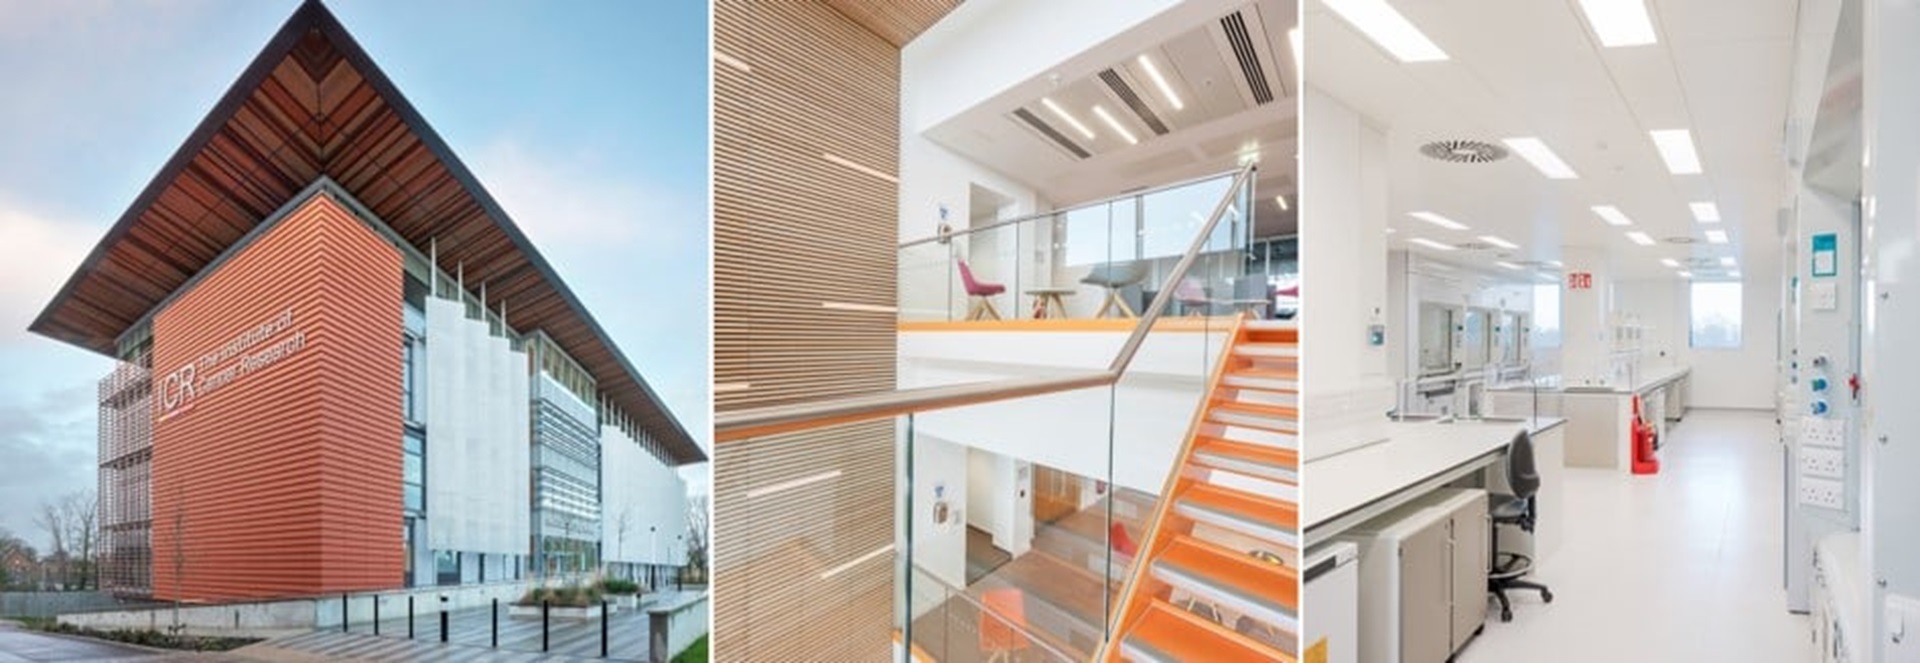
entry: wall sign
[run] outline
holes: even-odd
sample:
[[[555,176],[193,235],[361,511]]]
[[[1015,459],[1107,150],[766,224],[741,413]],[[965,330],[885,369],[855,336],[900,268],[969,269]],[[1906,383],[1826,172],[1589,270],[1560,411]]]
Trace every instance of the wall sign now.
[[[292,329],[294,321],[293,309],[288,308],[276,316],[231,338],[225,343],[205,353],[199,359],[160,376],[161,418],[170,417],[183,412],[197,399],[271,366],[305,348],[304,330]]]
[[[1811,274],[1815,277],[1831,277],[1837,275],[1837,233],[1823,233],[1811,236]]]
[[[1567,274],[1567,288],[1577,290],[1592,288],[1592,274],[1588,272],[1571,272]]]

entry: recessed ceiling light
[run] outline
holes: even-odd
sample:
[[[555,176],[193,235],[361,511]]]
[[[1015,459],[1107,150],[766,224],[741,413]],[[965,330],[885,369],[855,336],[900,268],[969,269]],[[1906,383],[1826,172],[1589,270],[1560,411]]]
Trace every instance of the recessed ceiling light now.
[[[1184,108],[1184,103],[1175,93],[1170,85],[1147,54],[1141,54],[1137,59],[1162,94],[1175,110],[1180,110]]]
[[[1550,179],[1575,179],[1579,176],[1541,140],[1534,137],[1503,138],[1502,142]]]
[[[1628,226],[1632,225],[1632,221],[1617,208],[1610,205],[1597,205],[1590,208],[1593,212],[1604,220],[1608,224],[1614,226]]]
[[[1503,261],[1497,261],[1495,265],[1511,270],[1521,270],[1524,268],[1519,265],[1514,263]]]
[[[1605,47],[1618,47],[1654,44],[1657,40],[1650,17],[1642,0],[1580,0],[1580,5],[1596,35]]]
[[[1289,206],[1283,195],[1277,195],[1274,198],[1276,205],[1283,211],[1289,210]]]
[[[1689,205],[1693,215],[1698,223],[1716,223],[1722,220],[1716,204],[1712,202],[1694,202]]]
[[[1385,233],[1390,235],[1396,233],[1397,229],[1390,227],[1385,228]]]
[[[1106,124],[1130,144],[1137,144],[1137,140],[1133,134],[1126,129],[1111,115],[1102,107],[1102,106],[1096,105],[1091,110]]]
[[[1451,230],[1464,230],[1469,227],[1436,213],[1425,211],[1419,211],[1408,214],[1414,218],[1422,220],[1437,226]]]
[[[1452,251],[1457,249],[1454,246],[1440,242],[1424,238],[1415,237],[1407,239],[1410,242],[1436,250],[1443,251]]]
[[[1741,278],[1741,271],[1735,270],[1728,272],[1728,277],[1737,279]]]
[[[1092,139],[1096,136],[1089,128],[1063,108],[1049,98],[1042,98],[1042,104],[1051,112],[1066,122],[1087,139]]]
[[[1737,260],[1733,257],[1730,256],[1726,257],[1719,258],[1719,262],[1722,266],[1733,267],[1737,265]]]
[[[1660,261],[1665,266],[1671,268],[1677,268],[1680,266],[1677,260],[1670,258],[1665,258]]]
[[[1517,249],[1519,246],[1498,236],[1484,235],[1479,237],[1480,240],[1504,249]]]
[[[1385,0],[1325,0],[1326,5],[1394,57],[1402,62],[1417,62],[1445,60],[1449,57]]]
[[[1677,275],[1683,278],[1688,279],[1692,279],[1694,275],[1691,271],[1682,270],[1677,272]]]
[[[1656,244],[1655,240],[1644,232],[1634,231],[1626,233],[1626,236],[1635,243],[1644,246],[1650,246]]]
[[[1726,232],[1719,230],[1709,230],[1704,233],[1709,242],[1715,244],[1723,244],[1728,242],[1728,236]]]
[[[1671,174],[1698,174],[1703,170],[1689,131],[1685,129],[1651,130],[1650,135]]]
[[[1547,261],[1547,265],[1557,268],[1564,267],[1564,263],[1559,260],[1553,260],[1551,261]]]

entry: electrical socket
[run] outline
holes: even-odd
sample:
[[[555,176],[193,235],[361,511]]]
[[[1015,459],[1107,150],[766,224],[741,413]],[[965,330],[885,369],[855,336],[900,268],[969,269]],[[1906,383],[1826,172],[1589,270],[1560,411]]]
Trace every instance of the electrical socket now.
[[[1799,481],[1799,503],[1838,511],[1843,509],[1844,484],[1832,480],[1801,477]]]
[[[1803,475],[1841,479],[1845,478],[1846,461],[1843,449],[1803,447],[1800,452],[1800,470]]]

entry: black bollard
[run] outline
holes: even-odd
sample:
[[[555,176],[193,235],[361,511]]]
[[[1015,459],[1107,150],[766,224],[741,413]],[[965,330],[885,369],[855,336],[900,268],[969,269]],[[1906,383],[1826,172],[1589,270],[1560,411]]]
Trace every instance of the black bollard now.
[[[440,642],[444,644],[448,642],[449,638],[449,617],[446,606],[447,604],[447,597],[443,595],[440,598],[440,610],[439,614],[440,628]]]
[[[407,624],[407,636],[410,641],[415,638],[415,622],[414,618],[415,610],[415,600],[414,596],[408,595]]]
[[[608,655],[608,626],[609,618],[608,601],[602,600],[602,608],[600,648],[600,656],[605,659]]]
[[[497,649],[498,633],[498,598],[492,599],[491,620],[491,639],[490,646]]]
[[[377,637],[380,632],[380,616],[379,612],[380,602],[379,595],[373,596],[373,634]]]
[[[549,611],[550,603],[544,599],[542,602],[542,653],[549,651],[549,635],[548,631]]]
[[[349,623],[348,618],[348,595],[343,593],[342,596],[342,632],[344,633],[348,632],[348,627]]]

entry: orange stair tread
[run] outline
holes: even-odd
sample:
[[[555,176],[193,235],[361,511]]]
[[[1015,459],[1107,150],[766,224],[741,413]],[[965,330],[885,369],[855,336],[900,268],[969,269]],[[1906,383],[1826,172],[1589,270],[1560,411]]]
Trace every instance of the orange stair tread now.
[[[1277,523],[1288,529],[1298,529],[1298,506],[1293,504],[1248,492],[1205,483],[1195,482],[1179,495],[1179,499],[1237,514]]]
[[[1294,663],[1295,659],[1278,650],[1156,598],[1151,603],[1122,638],[1136,638],[1141,643],[1179,660],[1195,661],[1216,660],[1251,661],[1276,661]]]
[[[1206,578],[1218,584],[1279,604],[1297,613],[1299,600],[1297,574],[1288,568],[1262,561],[1242,551],[1236,551],[1188,536],[1182,535],[1176,537],[1167,548],[1154,558],[1155,562],[1165,562]]]
[[[1296,418],[1300,415],[1297,407],[1214,399],[1211,405],[1216,409],[1274,417]]]
[[[1245,443],[1216,437],[1202,436],[1197,439],[1194,448],[1196,452],[1207,451],[1233,457],[1254,460],[1259,462],[1298,470],[1298,450],[1288,449],[1266,445]]]

